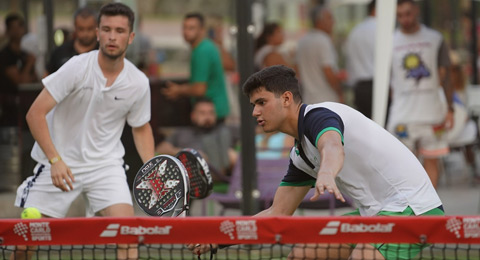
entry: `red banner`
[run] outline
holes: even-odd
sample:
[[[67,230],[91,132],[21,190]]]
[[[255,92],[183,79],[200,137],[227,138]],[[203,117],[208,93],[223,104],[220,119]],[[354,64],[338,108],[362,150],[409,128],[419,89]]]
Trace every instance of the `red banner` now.
[[[34,220],[8,219],[0,219],[0,241],[2,245],[69,245],[127,243],[166,244],[205,243],[236,244],[343,243],[371,243],[375,242],[412,243],[424,242],[431,243],[480,244],[480,216],[422,217],[264,217],[260,218],[252,217],[197,217],[175,218],[144,217],[128,218],[105,218],[101,217],[89,218],[41,219]]]

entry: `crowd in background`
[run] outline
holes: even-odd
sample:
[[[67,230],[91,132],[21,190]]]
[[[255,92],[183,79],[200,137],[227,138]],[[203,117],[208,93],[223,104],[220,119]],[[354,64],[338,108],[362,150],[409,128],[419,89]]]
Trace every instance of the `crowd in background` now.
[[[398,27],[394,37],[394,49],[391,84],[392,88],[388,129],[421,157],[435,186],[438,180],[439,159],[448,153],[449,144],[446,138],[455,121],[453,112],[465,109],[466,65],[468,62],[461,51],[457,52],[450,47],[440,34],[420,23],[421,13],[413,1],[398,1],[397,20]],[[238,128],[238,88],[235,55],[232,49],[227,49],[224,41],[226,37],[221,16],[205,16],[199,12],[186,13],[178,28],[191,49],[189,54],[190,66],[189,80],[185,85],[168,80],[160,94],[170,100],[187,98],[192,100],[191,126],[182,126],[180,131],[160,127],[153,130],[161,132],[164,137],[156,141],[158,153],[174,154],[180,149],[195,144],[195,148],[201,151],[219,176],[228,176],[237,160],[239,145],[238,131],[229,131]],[[311,6],[309,11],[311,28],[298,39],[295,53],[285,53],[282,48],[285,41],[285,31],[281,20],[265,22],[255,41],[254,66],[255,71],[274,65],[285,65],[294,69],[301,83],[303,102],[310,104],[329,101],[345,103],[356,108],[366,116],[371,117],[373,85],[376,17],[375,19],[375,0],[366,6],[366,19],[354,27],[341,45],[334,38],[335,15],[328,6]],[[38,83],[41,78],[58,70],[69,58],[98,48],[95,30],[97,24],[95,8],[79,8],[73,16],[73,32],[64,34],[65,39],[39,67],[34,53],[27,51],[28,41],[25,22],[22,16],[15,13],[6,14],[4,38],[0,53],[0,128],[22,126],[26,111],[20,110],[19,92],[26,83]],[[162,78],[157,56],[148,35],[143,34],[140,25],[134,43],[127,53],[127,57],[152,80]],[[256,140],[258,157],[273,159],[288,156],[289,148],[294,140],[280,133],[265,133],[258,129]],[[465,127],[470,118],[465,117],[459,119]],[[402,90],[408,84],[408,91]]]

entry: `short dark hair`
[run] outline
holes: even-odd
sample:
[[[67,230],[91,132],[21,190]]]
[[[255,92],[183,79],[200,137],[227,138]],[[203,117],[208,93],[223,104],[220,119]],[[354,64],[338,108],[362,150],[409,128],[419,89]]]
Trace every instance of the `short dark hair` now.
[[[24,20],[22,16],[16,13],[12,13],[8,15],[7,16],[5,19],[5,27],[7,31],[11,28],[12,23],[15,21],[18,21],[22,24],[20,25],[24,25]]]
[[[192,13],[188,13],[184,16],[184,20],[192,18],[197,19],[199,21],[200,27],[204,27],[205,23],[205,19],[203,15],[203,14],[196,12],[190,12]]]
[[[367,6],[368,15],[369,14],[370,14],[375,10],[376,6],[376,0],[372,0]]]
[[[108,3],[104,5],[103,5],[100,10],[97,21],[99,27],[100,21],[102,16],[115,16],[119,15],[124,16],[128,18],[130,30],[132,33],[133,29],[134,20],[135,20],[134,14],[130,7],[124,4],[120,3]]]
[[[97,19],[97,12],[93,9],[89,7],[84,7],[76,10],[73,17],[75,22],[77,17],[87,18],[89,17],[93,17],[93,18]]]
[[[201,103],[208,103],[214,105],[213,101],[210,98],[206,97],[198,97],[197,99],[196,97],[192,108],[195,109],[196,106]]]
[[[405,3],[409,3],[413,5],[414,5],[416,4],[414,0],[397,0],[397,6],[401,5]]]
[[[281,65],[276,65],[265,68],[260,71],[253,74],[247,79],[243,86],[243,92],[246,96],[250,97],[252,93],[263,87],[268,91],[273,92],[277,98],[285,92],[289,91],[293,94],[294,102],[300,103],[302,99],[301,98],[298,81],[295,75],[295,71],[287,66]]]

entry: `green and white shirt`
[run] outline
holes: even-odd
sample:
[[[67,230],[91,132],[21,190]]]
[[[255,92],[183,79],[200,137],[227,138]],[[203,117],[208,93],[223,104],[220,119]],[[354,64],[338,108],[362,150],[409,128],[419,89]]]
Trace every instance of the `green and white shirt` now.
[[[331,102],[327,102],[311,105],[302,105],[298,121],[298,132],[300,137],[290,155],[290,166],[280,186],[297,186],[314,185],[321,161],[320,154],[316,146],[318,140],[322,134],[328,131],[337,131],[342,137],[344,146],[345,158],[343,167],[335,179],[337,185],[341,192],[351,198],[363,216],[373,216],[380,211],[386,211],[401,212],[410,206],[417,216],[441,205],[442,203],[424,169],[413,153],[405,146],[386,130],[354,109],[342,104]]]

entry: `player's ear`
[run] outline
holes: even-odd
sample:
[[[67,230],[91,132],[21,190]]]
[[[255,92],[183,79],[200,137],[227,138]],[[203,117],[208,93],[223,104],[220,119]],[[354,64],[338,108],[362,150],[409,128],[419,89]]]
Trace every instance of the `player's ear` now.
[[[97,42],[99,42],[99,29],[97,26],[96,30],[96,34]]]
[[[292,92],[288,91],[286,91],[282,94],[281,98],[282,96],[282,103],[284,106],[288,106],[292,104],[293,100],[293,96]]]

